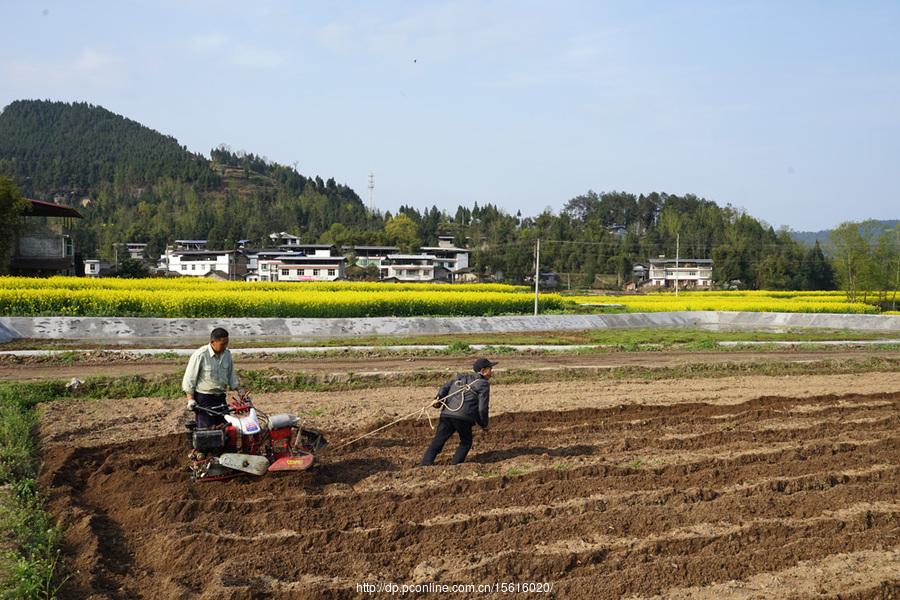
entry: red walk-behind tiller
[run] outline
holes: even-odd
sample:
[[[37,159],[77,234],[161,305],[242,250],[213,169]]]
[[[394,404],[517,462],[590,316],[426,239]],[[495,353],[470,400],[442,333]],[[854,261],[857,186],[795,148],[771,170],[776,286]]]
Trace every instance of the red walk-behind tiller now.
[[[207,408],[196,405],[193,410],[223,417],[227,423],[210,428],[199,428],[196,421],[186,423],[188,439],[192,449],[190,469],[193,479],[202,482],[229,479],[245,473],[261,476],[268,472],[305,470],[314,465],[316,453],[324,448],[327,443],[321,432],[315,429],[301,427],[299,418],[292,414],[282,413],[269,416],[255,408],[249,393],[245,392],[239,397],[233,397],[231,403],[212,408]]]

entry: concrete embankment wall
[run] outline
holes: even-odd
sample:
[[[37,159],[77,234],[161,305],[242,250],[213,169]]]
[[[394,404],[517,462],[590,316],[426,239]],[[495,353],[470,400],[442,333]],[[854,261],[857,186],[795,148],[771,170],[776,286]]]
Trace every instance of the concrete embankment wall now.
[[[778,330],[800,328],[900,332],[900,316],[785,313],[692,311],[686,312],[481,317],[343,318],[304,319],[258,318],[204,319],[69,317],[0,317],[0,344],[18,338],[81,340],[95,342],[142,343],[152,341],[205,341],[213,327],[226,327],[234,340],[244,338],[293,341],[385,335],[396,336],[459,333],[507,333],[629,328],[701,328],[713,330],[766,329]]]

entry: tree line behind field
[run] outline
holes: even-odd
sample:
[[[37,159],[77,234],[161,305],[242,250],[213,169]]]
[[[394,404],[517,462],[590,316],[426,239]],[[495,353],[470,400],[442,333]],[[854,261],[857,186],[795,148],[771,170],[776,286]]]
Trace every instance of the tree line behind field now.
[[[297,169],[223,145],[211,150],[209,158],[189,152],[174,139],[99,107],[81,103],[15,101],[0,112],[0,175],[11,179],[26,197],[58,201],[76,207],[85,218],[75,224],[75,247],[86,257],[113,258],[115,242],[145,242],[149,257],[157,257],[173,239],[207,239],[211,249],[231,249],[241,239],[258,248],[267,245],[269,232],[289,231],[308,243],[332,243],[336,245],[394,245],[409,253],[424,245],[437,245],[437,235],[452,235],[457,245],[471,249],[470,265],[480,275],[519,283],[533,273],[535,241],[541,240],[541,269],[566,274],[572,287],[593,286],[605,275],[607,284],[622,285],[632,277],[633,266],[659,256],[714,259],[713,279],[719,284],[750,289],[834,289],[839,283],[856,290],[896,290],[896,278],[890,283],[898,252],[896,237],[865,239],[836,234],[834,246],[802,246],[785,230],[778,231],[740,209],[692,195],[590,191],[559,203],[562,208],[532,216],[508,213],[492,203],[460,205],[454,210],[401,206],[397,212],[369,212],[354,190],[329,178],[303,176]]]

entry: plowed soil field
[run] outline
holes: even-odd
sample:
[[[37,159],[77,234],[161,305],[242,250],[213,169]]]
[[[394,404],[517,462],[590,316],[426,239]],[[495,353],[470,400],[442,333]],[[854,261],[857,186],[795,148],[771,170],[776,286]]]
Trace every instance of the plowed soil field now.
[[[591,381],[507,386],[496,380],[492,400],[498,408],[488,434],[477,433],[468,463],[454,467],[447,464],[457,441],[452,439],[433,468],[416,466],[433,433],[426,419],[410,420],[347,447],[325,453],[313,471],[194,484],[184,470],[188,445],[177,429],[182,407],[160,399],[55,403],[43,412],[44,476],[51,511],[67,528],[63,551],[73,574],[62,590],[62,598],[385,598],[384,585],[534,583],[548,593],[426,593],[427,586],[405,597],[718,598],[894,598],[900,596],[900,382],[896,373],[881,373],[873,384],[867,375],[794,379],[764,377],[615,383],[598,389]],[[325,407],[312,419],[331,433],[333,445],[420,404],[434,390],[419,388],[373,390],[363,408],[359,392],[343,392],[315,400],[316,394],[278,394],[257,398],[257,406],[299,412]],[[339,419],[341,405],[356,405],[357,420]],[[704,385],[719,391],[703,394]]]

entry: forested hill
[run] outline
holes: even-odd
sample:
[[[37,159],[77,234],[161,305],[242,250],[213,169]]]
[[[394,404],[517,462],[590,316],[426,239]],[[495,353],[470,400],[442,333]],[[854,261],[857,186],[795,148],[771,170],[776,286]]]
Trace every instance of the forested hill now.
[[[232,247],[237,239],[261,240],[272,231],[302,231],[314,240],[334,222],[362,230],[379,229],[384,223],[371,220],[360,198],[350,187],[316,176],[307,178],[293,169],[244,152],[233,152],[225,145],[211,151],[211,159],[188,151],[177,140],[96,105],[19,99],[0,112],[0,174],[13,180],[26,197],[57,201],[77,207],[85,219],[76,224],[75,246],[88,256],[113,256],[113,243],[133,241],[150,243],[149,252],[160,253],[173,238],[209,238],[211,248]]]
[[[220,186],[221,181],[211,168],[208,160],[183,148],[175,138],[163,135],[134,121],[91,104],[19,100],[8,105],[0,114],[0,172],[12,177],[26,196],[62,195],[84,197],[103,183],[115,182],[122,187],[152,184],[163,177],[171,177],[182,181],[195,182],[204,189]]]
[[[821,245],[826,246],[832,230],[822,230],[813,232],[807,231],[792,231],[790,236],[794,239],[808,246],[812,246],[817,240]],[[894,229],[900,224],[900,220],[873,220],[867,222],[871,224],[873,234],[877,237],[886,231]]]

